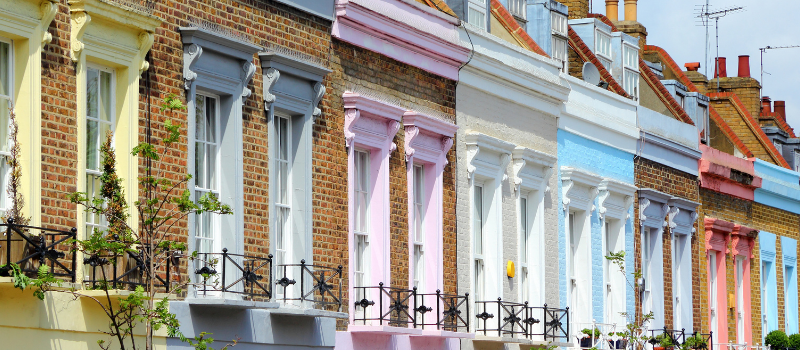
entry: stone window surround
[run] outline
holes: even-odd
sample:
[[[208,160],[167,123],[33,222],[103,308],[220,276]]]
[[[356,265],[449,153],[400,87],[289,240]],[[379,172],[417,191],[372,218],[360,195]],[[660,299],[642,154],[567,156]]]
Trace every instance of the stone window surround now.
[[[424,293],[431,293],[437,290],[444,290],[443,243],[443,183],[444,169],[448,162],[446,157],[453,144],[453,138],[458,126],[415,111],[406,111],[403,116],[405,149],[405,157],[407,164],[407,188],[409,208],[408,212],[409,220],[409,253],[414,251],[413,243],[415,234],[415,211],[411,209],[411,205],[414,201],[414,165],[419,164],[423,165],[424,177],[424,191],[427,197],[423,224],[424,228],[424,257],[426,268],[424,284],[419,292]],[[413,252],[409,257],[409,285],[413,285],[413,274],[416,270]]]
[[[598,199],[599,206],[598,213],[601,222],[602,246],[602,251],[606,252],[610,250],[616,252],[626,250],[626,227],[630,219],[630,210],[633,204],[637,188],[630,184],[606,178],[600,183]],[[612,319],[621,322],[625,319],[618,317],[620,312],[625,312],[627,308],[627,289],[624,274],[618,272],[614,266],[609,266],[609,273],[604,276],[606,291],[610,289],[613,300],[608,300],[608,292],[603,293],[606,314],[611,316],[612,320],[603,320],[607,323],[613,323]],[[616,246],[609,248],[608,238],[609,230],[616,231]],[[603,264],[612,264],[603,258]]]
[[[762,334],[765,335],[770,328],[778,329],[778,294],[777,292],[778,288],[777,279],[778,269],[781,268],[776,251],[777,237],[773,234],[765,232],[760,232],[759,237],[760,259],[759,264],[761,285],[759,285],[761,297],[761,316],[763,327]],[[772,278],[766,279],[766,274],[763,267],[763,262],[768,262],[772,264]],[[768,284],[767,288],[773,293],[765,293],[764,284]]]
[[[13,49],[15,62],[13,76],[18,90],[13,91],[14,111],[17,117],[19,137],[27,141],[19,145],[23,154],[30,155],[19,160],[22,171],[21,191],[27,200],[27,209],[25,213],[31,220],[31,226],[40,226],[41,192],[39,186],[41,182],[41,163],[37,160],[41,159],[41,115],[42,111],[41,84],[41,60],[43,47],[52,41],[52,35],[47,31],[58,10],[58,0],[26,0],[19,3],[17,7],[5,7],[0,10],[0,36],[13,40]],[[27,52],[21,49],[27,47]]]
[[[484,291],[485,300],[494,300],[502,295],[502,283],[503,271],[502,250],[503,234],[502,220],[503,216],[502,207],[502,182],[508,178],[506,171],[515,147],[513,144],[475,131],[467,131],[465,138],[465,142],[467,150],[467,170],[470,181],[469,198],[470,207],[469,212],[474,214],[475,206],[473,193],[475,182],[484,181],[484,217],[484,244],[483,249],[484,263],[484,283],[487,288]],[[470,263],[469,267],[470,285],[470,290],[475,290],[473,278],[475,274],[473,260],[474,241],[470,245]],[[470,231],[470,241],[471,243],[474,230],[471,226]],[[486,206],[487,202],[492,204]],[[487,196],[488,192],[492,196]]]
[[[651,278],[650,285],[652,305],[651,310],[654,314],[654,327],[659,328],[665,326],[664,304],[663,267],[663,238],[664,230],[669,224],[666,218],[670,208],[668,203],[673,197],[665,193],[647,188],[639,189],[639,204],[640,236],[643,234],[652,234],[652,229],[656,230],[655,237],[650,237],[650,242],[654,245],[651,256],[651,262],[656,265],[651,270],[649,274]],[[645,247],[642,247],[642,256],[644,256],[644,251]],[[643,265],[642,269],[646,269]]]
[[[600,176],[576,168],[561,166],[562,202],[564,212],[567,271],[574,270],[575,276],[567,276],[567,304],[571,310],[592,309],[593,299],[591,289],[592,280],[591,271],[592,258],[591,249],[592,232],[591,227],[591,220],[592,214],[596,209],[594,202],[599,192],[599,187],[603,180]],[[571,212],[575,213],[575,222],[582,222],[581,227],[582,231],[580,235],[581,239],[577,243],[577,253],[573,254],[570,243],[572,231],[569,218]],[[591,317],[583,314],[582,320],[573,310],[574,324],[591,322]],[[578,305],[573,305],[572,285],[575,285],[575,291]],[[571,263],[582,268],[570,268]],[[581,301],[588,303],[588,305],[580,305]]]
[[[114,86],[115,90],[115,117],[114,146],[117,151],[118,174],[124,179],[123,186],[126,190],[126,201],[131,204],[138,199],[137,191],[129,190],[138,188],[138,157],[130,154],[129,150],[138,144],[139,92],[139,76],[150,67],[145,58],[153,43],[155,29],[161,26],[163,20],[153,15],[136,11],[112,2],[99,0],[69,0],[70,20],[70,58],[76,65],[77,138],[78,142],[78,149],[85,149],[86,137],[86,116],[87,67],[89,62],[100,64],[115,70]],[[87,161],[83,152],[79,152],[77,166],[79,173],[77,177],[77,191],[85,191],[87,187],[84,171]],[[78,227],[85,227],[85,215],[78,215]],[[138,226],[138,220],[134,216],[128,220],[132,228]],[[108,32],[116,33],[113,41],[108,36]],[[121,30],[125,35],[119,35]]]
[[[527,301],[536,306],[543,304],[545,292],[545,255],[544,250],[545,246],[544,203],[545,194],[550,191],[549,181],[557,161],[556,157],[548,154],[521,146],[517,146],[512,152],[513,175],[512,180],[512,190],[516,195],[517,224],[519,237],[531,230],[535,233],[527,248],[528,256],[528,295],[520,295],[520,301]],[[528,227],[521,227],[521,197],[527,197],[527,215]],[[530,300],[529,296],[535,287],[539,300]],[[519,256],[521,257],[525,249],[520,238],[519,245]],[[522,263],[517,266],[517,274],[521,276]],[[521,293],[525,288],[519,288]]]
[[[259,52],[259,59],[263,76],[263,99],[268,125],[268,150],[270,159],[275,159],[277,150],[277,134],[275,124],[275,114],[280,113],[290,117],[292,125],[302,124],[296,157],[292,161],[292,168],[300,171],[292,176],[293,188],[298,188],[296,181],[302,183],[304,198],[290,200],[293,205],[291,213],[291,220],[299,220],[305,224],[296,226],[305,228],[305,232],[299,238],[302,251],[298,252],[293,249],[292,253],[301,257],[289,255],[292,260],[284,263],[297,264],[302,258],[309,264],[313,264],[314,259],[312,247],[313,214],[312,205],[313,196],[312,189],[312,170],[313,126],[321,111],[318,107],[326,91],[322,81],[331,70],[297,57],[289,52]],[[270,161],[269,165],[270,179],[277,179],[275,162]],[[269,202],[269,214],[273,219],[277,215],[274,201]],[[269,198],[276,198],[276,186],[269,186]],[[270,232],[275,232],[279,220],[270,220]],[[275,244],[270,244],[270,253],[275,254]],[[290,196],[294,196],[294,191],[290,190]],[[279,80],[287,84],[278,84]],[[299,239],[293,235],[292,239]]]
[[[220,200],[224,203],[230,205],[235,214],[219,217],[220,229],[228,234],[220,235],[220,246],[235,254],[244,253],[244,219],[243,156],[242,144],[243,140],[242,111],[245,99],[252,93],[248,87],[257,67],[252,63],[254,54],[262,50],[258,46],[240,41],[203,28],[195,27],[179,27],[183,47],[183,78],[186,91],[187,125],[195,125],[195,97],[198,91],[218,96],[220,129],[227,131],[220,135],[220,153],[228,156],[219,158],[221,162],[227,159],[230,163],[220,165],[221,176]],[[195,153],[193,144],[195,129],[190,127],[187,132],[189,142],[187,159],[194,159]],[[212,71],[206,67],[220,67],[224,65],[236,65],[230,69]],[[194,173],[194,162],[187,162],[189,173]],[[188,227],[193,227],[195,218],[192,214],[189,218]],[[237,76],[230,76],[220,72],[239,72]],[[195,182],[191,179],[188,187],[193,188]],[[194,249],[192,239],[189,249]]]
[[[673,302],[673,310],[675,310],[675,304],[680,302],[680,320],[676,320],[673,316],[675,330],[680,328],[689,330],[693,329],[692,321],[693,309],[691,302],[686,302],[692,300],[692,265],[691,241],[696,231],[694,225],[697,220],[698,214],[696,210],[700,203],[688,200],[678,197],[673,197],[668,201],[669,209],[667,216],[667,225],[670,229],[672,236],[672,242],[673,290],[673,298],[677,297]],[[674,274],[676,270],[678,261],[676,253],[679,251],[677,243],[680,236],[684,244],[683,251],[684,253],[680,260],[682,262],[681,271],[688,271],[683,274],[684,279],[681,282],[681,290],[679,290],[678,280]],[[677,313],[673,311],[673,315]]]
[[[780,238],[783,255],[784,274],[786,267],[793,267],[793,273],[794,283],[790,284],[789,288],[784,287],[784,300],[790,301],[784,306],[785,312],[785,319],[786,321],[784,326],[788,333],[796,333],[798,328],[797,295],[797,240],[783,236]],[[787,277],[784,276],[784,284],[786,284]]]
[[[345,115],[344,126],[344,133],[348,157],[348,202],[351,209],[348,214],[349,256],[355,255],[354,225],[355,221],[355,213],[352,209],[355,202],[354,188],[355,164],[354,156],[356,148],[370,151],[369,160],[371,179],[373,186],[368,208],[370,218],[369,225],[370,272],[367,276],[367,286],[376,286],[381,283],[390,288],[390,219],[389,166],[390,154],[398,148],[393,141],[400,127],[400,122],[406,110],[390,104],[347,91],[343,95]],[[356,314],[354,304],[350,303],[349,307],[350,323],[350,331],[371,326],[354,326],[353,319]],[[377,301],[380,296],[374,290],[366,299]],[[354,269],[348,268],[348,280],[354,281]],[[355,295],[353,285],[349,284],[349,295]]]
[[[744,299],[745,340],[748,344],[752,344],[752,337],[750,289],[750,262],[753,258],[754,238],[758,231],[751,228],[723,220],[705,216],[704,220],[705,234],[705,249],[708,254],[709,249],[717,251],[718,260],[722,262],[716,268],[723,273],[718,273],[717,290],[717,321],[719,330],[728,329],[727,280],[727,254],[744,257]],[[727,332],[719,332],[719,343],[728,343]],[[710,269],[707,275],[711,276]]]

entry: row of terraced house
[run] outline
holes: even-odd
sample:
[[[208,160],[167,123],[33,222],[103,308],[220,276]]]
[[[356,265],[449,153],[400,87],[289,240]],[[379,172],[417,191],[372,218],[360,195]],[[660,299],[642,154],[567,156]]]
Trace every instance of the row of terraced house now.
[[[140,142],[165,138],[168,122],[180,126],[179,144],[164,157],[171,175],[192,174],[185,186],[194,200],[209,192],[231,207],[233,215],[197,214],[180,221],[174,235],[199,254],[216,254],[232,263],[221,266],[222,284],[208,284],[198,265],[181,258],[165,273],[194,281],[186,292],[172,297],[170,307],[188,337],[212,332],[216,348],[236,340],[235,349],[529,349],[533,347],[580,347],[581,330],[599,328],[603,338],[650,313],[649,334],[667,333],[681,340],[698,333],[716,350],[732,345],[757,348],[772,329],[798,334],[797,240],[800,230],[800,140],[786,121],[785,104],[762,95],[760,83],[750,76],[749,56],[738,57],[738,74],[728,76],[724,57],[709,78],[697,62],[680,67],[666,50],[647,42],[647,28],[637,21],[637,0],[606,0],[606,14],[589,13],[589,0],[10,0],[0,10],[0,139],[15,129],[18,141],[4,143],[0,156],[20,162],[19,192],[25,197],[26,230],[6,230],[0,243],[0,263],[46,264],[75,288],[89,290],[97,278],[83,257],[54,244],[31,250],[20,244],[42,229],[70,232],[80,238],[109,224],[68,200],[71,192],[99,193],[104,135],[110,130],[127,203],[134,205],[146,161],[127,151]],[[108,323],[92,303],[51,292],[42,301],[15,287],[11,277],[0,277],[0,336],[8,349],[92,349]],[[155,333],[157,349],[187,349],[192,347],[163,331]],[[171,94],[188,107],[171,113],[158,107]],[[5,165],[0,188],[6,189],[13,176]],[[114,276],[123,285],[137,272]],[[14,200],[3,195],[2,208],[9,211]],[[618,265],[606,256],[625,251]],[[588,347],[610,349],[608,342],[598,341]]]

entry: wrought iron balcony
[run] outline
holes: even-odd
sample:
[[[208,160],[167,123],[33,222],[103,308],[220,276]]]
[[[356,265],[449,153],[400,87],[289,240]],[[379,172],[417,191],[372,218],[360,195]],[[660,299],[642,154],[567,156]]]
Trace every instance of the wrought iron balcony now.
[[[0,245],[5,244],[5,249],[0,249],[0,276],[10,276],[10,268],[9,263],[16,263],[22,272],[28,275],[36,276],[40,266],[48,266],[50,273],[57,277],[67,279],[74,283],[76,279],[76,255],[74,243],[69,242],[77,237],[77,229],[73,228],[69,231],[56,230],[52,229],[14,224],[14,220],[10,218],[6,224],[0,224],[0,231],[5,231],[5,237]]]
[[[222,253],[199,253],[195,265],[195,289],[198,295],[213,296],[218,293],[230,293],[239,294],[250,300],[257,299],[268,300],[272,298],[272,255],[261,257],[228,253],[227,248],[223,248]]]
[[[386,325],[395,327],[416,328],[427,330],[458,331],[467,332],[469,328],[469,309],[468,294],[462,295],[443,294],[439,289],[434,293],[418,293],[416,288],[412,289],[385,287],[382,282],[376,287],[354,287],[355,296],[354,301],[355,307],[354,324],[359,325]]]
[[[416,314],[414,319],[416,322],[414,326],[416,328],[441,330],[455,332],[468,332],[470,316],[469,311],[469,298],[468,294],[462,295],[444,294],[439,290],[431,294],[426,294],[418,293],[416,288],[414,288],[414,310]]]
[[[342,304],[342,279],[343,265],[333,268],[325,266],[307,264],[304,259],[298,264],[282,264],[277,267],[277,275],[281,277],[275,281],[277,291],[276,300],[288,302],[312,303],[314,308],[323,310],[341,312]]]
[[[476,318],[478,319],[475,330],[479,333],[490,336],[532,339],[541,338],[546,341],[568,340],[569,320],[568,309],[549,308],[546,303],[543,307],[529,307],[527,302],[523,303],[509,302],[499,298],[495,301],[476,301]]]
[[[92,255],[84,258],[83,263],[87,265],[85,270],[87,273],[83,282],[89,287],[93,289],[100,285],[107,284],[109,289],[119,289],[132,290],[139,286],[145,286],[146,282],[145,272],[149,269],[146,256],[142,253],[127,252],[122,256],[117,257],[101,255]],[[169,277],[173,268],[177,267],[173,259],[167,259],[166,264],[166,273],[163,277],[159,274],[155,275],[156,279],[153,284],[157,290],[162,288],[165,293],[169,293],[171,287]]]
[[[649,342],[653,345],[658,345],[659,341],[655,338],[658,336],[663,336],[669,339],[670,343],[675,346],[679,346],[684,343],[686,338],[686,334],[685,329],[678,330],[672,329],[662,328],[664,329],[653,329],[649,330],[650,334],[650,338]]]

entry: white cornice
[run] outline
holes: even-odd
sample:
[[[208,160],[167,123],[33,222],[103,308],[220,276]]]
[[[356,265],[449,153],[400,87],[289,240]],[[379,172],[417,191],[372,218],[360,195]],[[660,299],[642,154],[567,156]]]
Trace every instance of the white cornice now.
[[[570,167],[561,167],[562,195],[562,200],[563,210],[568,211],[571,206],[586,211],[593,211],[594,200],[599,192],[599,186],[603,178],[594,174],[587,172],[583,170]]]
[[[512,153],[513,167],[512,190],[519,191],[521,187],[537,190],[549,190],[548,182],[557,158],[551,155],[524,147],[516,147]]]
[[[614,218],[627,220],[629,218],[628,211],[632,205],[637,187],[631,184],[626,183],[607,178],[601,182],[599,189],[599,214],[602,219],[606,215]]]

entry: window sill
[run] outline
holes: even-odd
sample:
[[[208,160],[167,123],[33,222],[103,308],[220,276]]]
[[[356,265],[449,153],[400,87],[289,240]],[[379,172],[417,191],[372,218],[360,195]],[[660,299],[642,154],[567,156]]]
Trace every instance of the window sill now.
[[[80,284],[76,283],[66,282],[62,282],[61,286],[53,286],[51,289],[55,291],[64,291],[68,290],[73,289],[80,291],[82,287]],[[14,285],[13,277],[0,277],[0,288],[4,289],[7,288],[12,288],[10,289],[17,288]]]
[[[352,324],[348,326],[348,331],[352,333],[376,333],[392,335],[422,335],[422,330],[413,328],[396,327],[383,325],[352,325]]]

